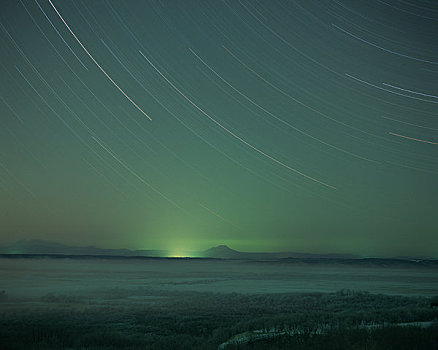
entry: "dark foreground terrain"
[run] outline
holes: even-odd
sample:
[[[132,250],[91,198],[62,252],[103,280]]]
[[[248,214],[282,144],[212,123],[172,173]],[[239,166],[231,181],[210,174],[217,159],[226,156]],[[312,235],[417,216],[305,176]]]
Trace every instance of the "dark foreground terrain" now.
[[[438,308],[431,308],[431,302],[435,302],[434,292],[436,285],[436,269],[413,269],[378,267],[349,267],[251,263],[236,261],[189,261],[185,260],[145,261],[124,261],[53,259],[0,259],[0,349],[201,349],[422,349],[429,350],[438,349]],[[362,287],[362,291],[343,287],[348,285]],[[375,292],[383,288],[387,293]]]
[[[317,293],[297,294],[262,294],[254,295],[184,292],[157,293],[146,289],[131,290],[113,289],[104,294],[97,300],[51,294],[40,298],[23,302],[2,302],[0,318],[0,349],[216,349],[220,347],[224,349],[391,349],[438,349],[438,326],[432,322],[437,318],[437,311],[431,309],[429,299],[421,297],[396,297],[348,291],[322,294]]]

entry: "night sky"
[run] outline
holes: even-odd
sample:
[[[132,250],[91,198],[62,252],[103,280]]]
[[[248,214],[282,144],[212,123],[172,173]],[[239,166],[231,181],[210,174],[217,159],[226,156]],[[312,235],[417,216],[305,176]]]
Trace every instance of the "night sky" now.
[[[4,0],[0,2],[0,244],[6,244],[21,239],[44,239],[68,244],[139,249],[201,250],[221,243],[242,251],[279,251],[353,253],[374,256],[420,255],[438,257],[438,3],[433,1],[213,0],[140,1]]]

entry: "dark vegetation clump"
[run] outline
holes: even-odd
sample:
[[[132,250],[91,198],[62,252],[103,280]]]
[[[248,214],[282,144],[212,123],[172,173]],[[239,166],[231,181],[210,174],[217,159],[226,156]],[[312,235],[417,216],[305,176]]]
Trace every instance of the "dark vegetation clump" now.
[[[365,350],[429,350],[438,349],[438,329],[435,325],[426,329],[415,327],[385,327],[371,330],[361,329],[342,328],[328,332],[327,334],[319,335],[306,334],[294,336],[283,336],[277,337],[264,341],[258,341],[246,344],[238,345],[230,345],[225,348],[228,350],[248,349],[255,350],[275,349],[282,350],[286,349],[301,350]]]
[[[380,295],[344,290],[335,293],[279,294],[259,294],[172,292],[164,292],[138,288],[134,290],[116,288],[98,296],[86,297],[49,294],[44,297],[25,301],[5,299],[0,304],[0,349],[68,349],[72,350],[87,349],[218,349],[221,345],[221,349],[377,349],[438,349],[438,329],[435,322],[438,316],[438,310],[430,307],[431,298]]]

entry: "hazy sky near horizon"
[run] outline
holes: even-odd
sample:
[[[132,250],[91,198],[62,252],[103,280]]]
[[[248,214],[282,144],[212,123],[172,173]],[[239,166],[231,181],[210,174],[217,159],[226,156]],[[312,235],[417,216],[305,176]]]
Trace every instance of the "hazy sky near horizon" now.
[[[380,1],[212,0],[114,1],[5,0],[0,5],[0,244],[22,239],[45,239],[69,244],[140,249],[198,250],[222,243],[243,251],[283,251],[355,253],[369,255],[438,255],[438,37],[438,5],[431,2]]]

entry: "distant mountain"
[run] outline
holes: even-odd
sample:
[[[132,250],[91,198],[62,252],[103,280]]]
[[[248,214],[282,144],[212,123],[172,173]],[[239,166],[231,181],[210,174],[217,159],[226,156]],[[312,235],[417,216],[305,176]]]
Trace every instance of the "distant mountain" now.
[[[199,256],[215,258],[232,259],[267,260],[273,260],[291,258],[307,259],[307,258],[330,259],[351,259],[360,258],[360,256],[353,255],[349,254],[315,254],[307,253],[285,252],[242,252],[234,250],[225,245],[220,245],[199,253],[201,255]]]
[[[0,254],[50,254],[73,255],[83,255],[132,256],[161,257],[165,257],[172,256],[171,252],[164,250],[140,250],[118,249],[105,249],[92,246],[71,246],[53,242],[41,240],[20,240],[8,246],[0,247]],[[328,254],[309,254],[289,252],[270,253],[258,252],[242,252],[232,249],[225,245],[220,245],[203,251],[197,252],[185,252],[185,256],[224,259],[230,259],[271,260],[289,258],[338,258],[345,259],[358,258],[358,256],[350,255]]]
[[[180,254],[180,256],[223,259],[256,260],[267,261],[287,261],[291,262],[296,261],[315,263],[319,261],[327,261],[360,264],[364,263],[381,265],[386,264],[390,264],[403,261],[409,261],[413,263],[423,262],[427,259],[409,257],[405,258],[382,259],[380,258],[364,258],[360,256],[348,254],[319,254],[288,252],[242,252],[232,249],[225,245],[221,245],[199,252],[187,252]],[[21,240],[7,246],[0,247],[0,254],[13,254],[24,255],[28,254],[39,255],[62,255],[75,256],[86,255],[90,256],[141,257],[171,257],[172,253],[165,250],[141,250],[119,249],[105,249],[92,246],[71,246],[53,242],[41,240]]]
[[[225,245],[220,245],[200,252],[186,252],[178,255],[181,257],[227,259],[262,261],[269,263],[306,264],[335,264],[359,266],[396,267],[427,267],[438,268],[438,259],[416,258],[364,258],[356,255],[330,254],[311,254],[291,252],[242,252],[232,249]],[[84,256],[97,258],[102,256],[106,259],[153,258],[165,258],[173,256],[171,252],[164,250],[140,250],[118,249],[104,249],[92,246],[81,247],[79,246],[72,246],[41,240],[22,240],[8,246],[0,247],[0,254],[2,257],[21,258],[40,256],[50,256],[54,258],[63,258],[67,257],[73,259],[80,258]]]
[[[0,247],[0,254],[53,254],[76,255],[103,255],[126,256],[166,256],[167,252],[162,250],[140,250],[118,249],[104,249],[91,246],[70,246],[58,243],[41,240],[21,240],[9,246]]]
[[[242,253],[232,249],[225,245],[218,245],[220,246],[213,247],[204,251],[199,253],[200,256],[213,258],[232,259],[237,259],[242,257]]]

